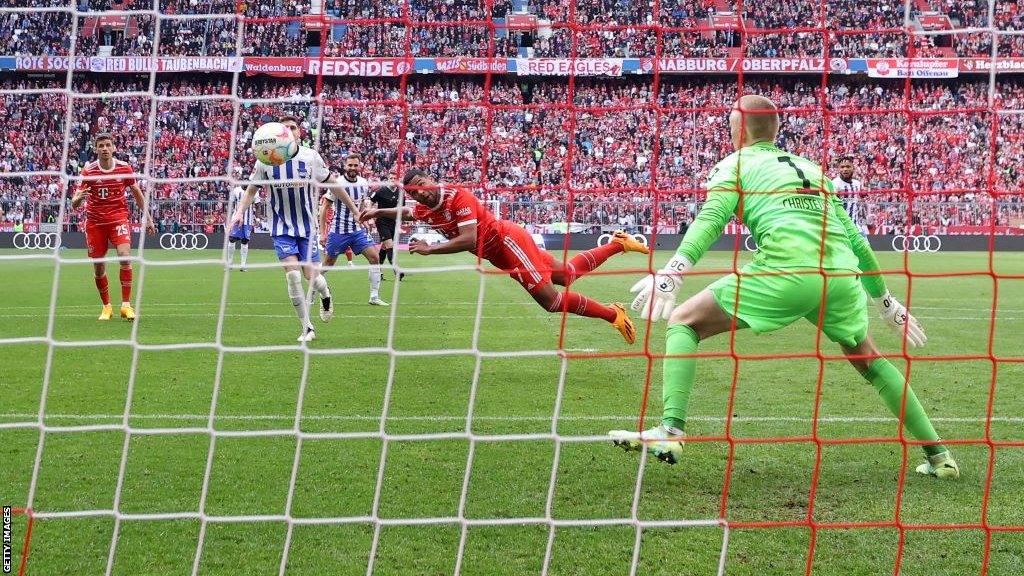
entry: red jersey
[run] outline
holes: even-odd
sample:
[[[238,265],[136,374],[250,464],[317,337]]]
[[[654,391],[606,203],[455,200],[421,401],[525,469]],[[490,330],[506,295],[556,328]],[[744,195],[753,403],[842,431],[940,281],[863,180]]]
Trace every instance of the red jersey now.
[[[128,210],[126,198],[126,189],[136,183],[134,177],[126,176],[134,173],[133,169],[128,163],[114,159],[114,165],[109,171],[101,168],[98,161],[89,162],[81,172],[81,176],[103,176],[103,179],[95,179],[83,180],[78,184],[80,189],[89,189],[89,194],[86,198],[86,219],[89,224],[96,225],[124,222],[128,220]]]
[[[488,259],[496,254],[500,246],[501,222],[466,188],[441,186],[438,205],[430,207],[419,204],[413,208],[413,218],[425,222],[450,241],[459,235],[461,226],[477,224],[477,249],[472,251],[476,255]]]

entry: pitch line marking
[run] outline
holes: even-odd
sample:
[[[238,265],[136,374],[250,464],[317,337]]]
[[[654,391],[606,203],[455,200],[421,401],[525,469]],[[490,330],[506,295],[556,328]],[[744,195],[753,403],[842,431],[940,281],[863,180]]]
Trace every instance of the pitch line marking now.
[[[821,423],[896,423],[897,419],[893,417],[853,416],[828,416],[817,419]],[[770,423],[775,422],[811,423],[813,418],[794,416],[733,416],[732,422]],[[587,422],[635,420],[637,415],[568,415],[558,417],[558,421]],[[302,420],[325,421],[380,421],[380,417],[375,415],[333,415],[311,414],[302,416]],[[473,421],[518,422],[552,422],[552,416],[482,416],[473,416]],[[208,414],[132,414],[130,418],[144,420],[208,420]],[[294,421],[294,415],[255,415],[217,415],[216,419],[234,421]],[[50,419],[121,420],[124,414],[80,414],[58,413],[44,415]],[[388,416],[389,421],[465,421],[467,416],[447,415],[431,415],[427,416]],[[987,418],[977,417],[932,417],[933,422],[960,423],[985,423]],[[38,413],[11,413],[0,413],[0,419],[33,420],[38,419]],[[704,422],[725,422],[726,418],[722,416],[691,416],[686,420]],[[994,416],[990,421],[1000,423],[1024,423],[1024,417]]]
[[[914,315],[917,319],[933,321],[969,321],[990,322],[991,318],[987,315],[983,316],[932,316]],[[466,314],[445,315],[433,314],[399,314],[395,314],[395,318],[418,319],[460,319],[471,320],[477,316]],[[219,317],[219,313],[179,313],[143,312],[147,317],[162,318],[190,318]],[[294,314],[265,314],[243,313],[225,313],[224,317],[235,318],[295,318]],[[387,319],[388,315],[382,314],[377,315],[367,314],[343,314],[344,318],[370,318]],[[94,318],[95,314],[87,314],[76,313],[72,314],[57,314],[61,318]],[[41,314],[4,314],[9,318],[42,318]],[[1004,322],[1017,321],[1023,321],[1024,317],[1009,317],[1001,316],[997,313],[995,320]],[[505,320],[509,319],[509,315],[481,315],[480,319]],[[534,314],[525,318],[539,319],[546,318],[549,314]],[[152,306],[147,304],[146,310]]]

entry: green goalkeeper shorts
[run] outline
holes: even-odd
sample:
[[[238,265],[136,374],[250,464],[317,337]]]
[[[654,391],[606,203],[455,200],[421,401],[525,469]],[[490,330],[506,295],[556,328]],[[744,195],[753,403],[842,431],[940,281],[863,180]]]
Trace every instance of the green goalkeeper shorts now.
[[[836,271],[844,276],[822,276],[816,269],[787,270],[747,263],[739,272],[718,279],[708,287],[723,310],[743,321],[757,333],[766,333],[785,327],[802,318],[820,327],[822,331],[831,341],[850,347],[857,346],[867,335],[868,320],[866,295],[858,279],[848,271]],[[825,290],[824,315],[820,315],[823,290]]]

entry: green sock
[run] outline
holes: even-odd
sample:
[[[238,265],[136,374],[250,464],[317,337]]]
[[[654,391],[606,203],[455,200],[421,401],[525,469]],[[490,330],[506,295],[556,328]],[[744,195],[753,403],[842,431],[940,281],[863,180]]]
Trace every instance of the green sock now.
[[[892,413],[899,418],[905,380],[901,372],[887,360],[882,357],[874,361],[863,375],[877,390],[883,401]],[[913,391],[908,385],[906,389],[907,393],[905,408],[904,424],[906,428],[915,439],[921,441],[935,441],[935,444],[926,444],[922,446],[925,452],[929,456],[943,452],[947,449],[939,442],[939,438],[930,421],[926,412]]]
[[[689,397],[694,384],[696,358],[665,358],[663,369],[663,426],[684,430]],[[695,331],[687,325],[680,324],[671,326],[667,329],[666,350],[667,355],[692,354],[697,350],[699,339]]]

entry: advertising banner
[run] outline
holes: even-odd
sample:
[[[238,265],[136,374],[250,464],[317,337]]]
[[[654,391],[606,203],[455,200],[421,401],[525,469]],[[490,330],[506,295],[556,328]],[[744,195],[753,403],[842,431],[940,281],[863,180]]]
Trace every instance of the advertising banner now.
[[[412,71],[411,61],[400,58],[359,58],[326,57],[322,58],[306,58],[306,73],[310,75],[339,76],[388,77],[397,77]]]
[[[493,59],[483,58],[461,57],[454,57],[452,58],[440,58],[434,59],[435,68],[438,72],[449,73],[477,74],[492,73],[507,73],[508,67],[506,58],[497,58]]]
[[[15,58],[15,69],[20,70],[45,71],[65,71],[72,67],[76,71],[124,73],[203,71],[226,72],[241,72],[244,59],[237,57],[91,57],[85,56],[75,57],[73,63],[70,58],[57,56],[20,56]]]
[[[716,73],[755,72],[790,73],[806,73],[821,72],[825,70],[826,63],[824,58],[662,58],[657,61],[659,71],[663,73],[689,73],[693,72]],[[833,58],[828,61],[828,69],[833,72],[846,72],[848,67],[846,59]],[[640,69],[642,73],[653,73],[655,61],[653,58],[641,58]]]
[[[540,75],[563,76],[573,75],[580,76],[621,76],[623,68],[623,58],[588,58],[572,59],[550,58],[516,58],[516,70],[518,75]]]
[[[959,74],[959,65],[957,59],[916,59],[893,58],[889,59],[867,59],[867,70],[869,77],[878,78],[956,78]]]
[[[279,77],[301,77],[305,75],[306,65],[306,59],[301,57],[246,57],[244,63],[244,70],[247,75],[264,74]]]

